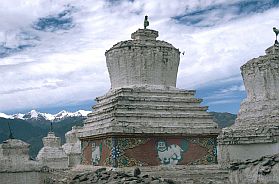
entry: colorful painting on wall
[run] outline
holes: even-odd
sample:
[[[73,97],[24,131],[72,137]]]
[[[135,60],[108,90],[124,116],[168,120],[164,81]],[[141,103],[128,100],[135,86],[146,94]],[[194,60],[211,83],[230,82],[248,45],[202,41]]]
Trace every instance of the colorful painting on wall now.
[[[92,140],[82,141],[82,164],[88,164],[102,166],[127,167],[132,166],[145,166],[168,165],[187,165],[210,164],[217,163],[217,159],[216,138],[208,137],[201,138],[195,137],[187,137],[175,138],[169,137],[161,138],[163,137],[140,138],[124,138],[109,138],[101,140]]]
[[[160,160],[161,164],[166,165],[177,165],[178,163],[182,158],[182,154],[187,151],[187,145],[188,145],[186,140],[182,140],[182,141],[186,147],[183,150],[179,145],[175,144],[172,144],[168,146],[168,144],[166,141],[162,140],[161,140],[157,142],[157,153]]]

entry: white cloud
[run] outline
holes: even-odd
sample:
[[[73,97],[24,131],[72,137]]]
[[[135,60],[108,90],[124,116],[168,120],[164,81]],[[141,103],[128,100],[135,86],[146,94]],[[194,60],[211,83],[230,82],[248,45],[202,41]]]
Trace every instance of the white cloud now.
[[[227,104],[234,103],[240,101],[236,99],[226,99],[224,100],[218,100],[211,102],[208,103],[208,105],[212,105]]]
[[[239,85],[234,85],[228,88],[223,89],[219,92],[224,93],[225,93],[237,91],[245,91],[245,88],[243,84]]]
[[[180,87],[185,85],[184,81],[188,81],[188,86],[193,87],[203,83],[228,77],[236,74],[240,74],[240,66],[252,58],[264,54],[265,49],[273,44],[273,34],[271,28],[278,22],[279,12],[278,10],[271,10],[265,13],[252,16],[235,21],[216,27],[208,29],[203,29],[193,33],[191,33],[192,39],[187,42],[184,38],[180,39],[187,43],[184,47],[186,51],[186,55],[183,55],[180,70],[180,74],[179,78],[182,83],[179,82]]]
[[[109,79],[105,63],[104,52],[114,44],[119,41],[130,39],[130,34],[142,26],[144,14],[150,16],[150,28],[158,30],[160,35],[158,39],[167,41],[186,53],[182,55],[178,78],[178,87],[187,89],[200,87],[214,81],[232,77],[240,74],[239,67],[249,59],[263,54],[264,49],[273,44],[273,38],[272,27],[278,23],[279,12],[278,8],[255,14],[230,21],[228,17],[238,17],[232,12],[218,12],[226,14],[223,19],[217,20],[221,24],[211,27],[201,27],[187,26],[176,21],[172,17],[178,16],[184,13],[214,5],[228,3],[224,0],[216,1],[181,1],[177,0],[169,1],[157,1],[137,0],[133,2],[129,1],[119,1],[111,4],[107,1],[99,0],[70,1],[38,0],[20,1],[12,0],[0,2],[0,45],[5,42],[6,47],[14,48],[23,44],[33,44],[34,46],[12,54],[7,57],[0,58],[0,111],[4,112],[15,109],[34,108],[52,106],[59,104],[68,104],[91,99],[104,94],[109,88]],[[72,13],[74,27],[68,30],[62,30],[54,32],[45,32],[33,29],[32,25],[40,18],[58,14],[65,10],[67,4],[74,6],[77,10]],[[23,40],[18,36],[23,32],[27,32],[32,37],[36,36],[40,39]],[[210,22],[214,16],[213,12],[212,17],[204,18],[203,22]]]
[[[243,84],[239,84],[241,85],[232,85],[225,88],[222,88],[216,91],[214,91],[212,90],[210,95],[202,97],[206,100],[214,101],[215,100],[220,101],[231,99],[229,100],[235,99],[233,100],[237,99],[239,102],[239,94],[237,94],[245,91],[245,88]],[[218,103],[212,102],[209,103],[213,104],[217,104]]]

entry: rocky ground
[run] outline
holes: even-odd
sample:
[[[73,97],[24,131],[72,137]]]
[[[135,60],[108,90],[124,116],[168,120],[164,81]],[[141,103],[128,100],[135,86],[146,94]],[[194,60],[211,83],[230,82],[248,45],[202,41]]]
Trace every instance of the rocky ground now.
[[[275,164],[279,162],[279,154],[275,155],[261,157],[260,159],[253,159],[255,160],[249,159],[244,162],[239,162],[231,163],[231,167],[229,167],[233,170],[244,169],[250,166],[254,166],[260,164],[261,166],[260,171],[259,169],[259,174],[261,174],[265,175],[270,173],[272,169],[272,168]]]
[[[232,184],[236,184],[240,183],[245,184],[279,184],[279,154],[274,155],[266,156],[265,156],[258,159],[254,159],[254,160],[250,159],[245,161],[246,162],[238,162],[232,163],[230,169],[231,169],[230,176],[230,181]]]
[[[75,176],[69,179],[70,178],[65,178],[59,179],[49,178],[46,182],[46,184],[92,184],[96,183],[101,184],[139,184],[137,183],[146,184],[175,184],[174,180],[168,179],[163,179],[159,177],[153,177],[149,175],[141,175],[141,172],[139,168],[135,169],[133,174],[130,174],[123,172],[112,171],[112,170],[107,171],[106,168],[101,168],[93,172],[89,172],[75,175]]]
[[[230,169],[221,168],[217,165],[191,166],[161,167],[146,167],[131,169],[113,170],[110,168],[100,168],[94,171],[92,169],[85,172],[84,168],[80,170],[57,171],[49,173],[50,177],[46,180],[45,184],[93,184],[95,183],[102,184],[106,183],[111,184],[134,184],[138,183],[147,184],[180,184],[184,183],[189,184],[279,184],[279,154],[274,155],[258,158],[260,159],[247,160],[243,162],[239,162],[231,163]],[[174,180],[161,178],[162,177],[167,178],[171,178]]]

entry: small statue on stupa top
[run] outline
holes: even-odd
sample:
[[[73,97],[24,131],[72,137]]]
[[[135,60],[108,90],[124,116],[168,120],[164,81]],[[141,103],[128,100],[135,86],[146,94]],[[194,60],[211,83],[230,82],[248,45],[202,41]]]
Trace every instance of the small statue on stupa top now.
[[[279,33],[279,29],[278,29],[275,27],[273,27],[273,30],[276,35],[276,37],[275,44],[278,45],[279,43],[277,39],[277,37]]]
[[[51,121],[50,126],[50,132],[54,132],[53,129],[53,123]]]
[[[14,139],[14,138],[10,125],[9,121],[8,123],[9,133],[9,139]]]
[[[149,26],[148,16],[146,14],[144,21],[144,28],[145,30],[147,26]]]

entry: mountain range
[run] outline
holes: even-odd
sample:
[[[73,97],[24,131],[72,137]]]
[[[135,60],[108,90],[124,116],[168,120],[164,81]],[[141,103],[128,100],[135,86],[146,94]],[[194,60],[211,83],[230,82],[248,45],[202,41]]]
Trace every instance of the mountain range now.
[[[0,113],[0,118],[11,119],[18,119],[30,121],[30,120],[37,121],[50,121],[55,122],[60,121],[66,118],[73,117],[85,117],[92,111],[79,110],[75,112],[70,112],[63,110],[55,114],[43,113],[39,112],[35,110],[31,110],[31,111],[25,114],[19,113],[11,115],[8,115],[4,113]]]
[[[23,140],[31,145],[30,152],[31,157],[36,157],[37,153],[42,147],[42,138],[46,136],[50,129],[50,123],[53,122],[53,126],[54,130],[56,136],[60,137],[62,144],[65,143],[65,133],[71,130],[72,126],[83,126],[83,122],[86,118],[87,114],[92,111],[87,111],[81,110],[74,112],[68,112],[64,110],[56,114],[42,113],[35,110],[31,110],[30,112],[24,114],[20,113],[11,115],[0,113],[0,143],[8,139],[9,135],[9,129],[8,124],[9,122],[14,138]],[[231,126],[234,122],[236,118],[235,114],[215,112],[210,112],[213,116],[214,121],[218,124],[220,128]]]
[[[20,113],[9,115],[4,113],[0,113],[0,143],[9,138],[9,131],[8,124],[9,122],[14,138],[23,140],[31,145],[30,152],[31,157],[36,157],[37,153],[43,146],[42,142],[42,138],[46,136],[50,129],[50,123],[53,122],[53,126],[56,136],[60,137],[62,144],[65,142],[65,133],[69,131],[74,126],[82,126],[83,124],[82,122],[91,111],[79,110],[75,112],[68,112],[64,110],[58,113],[54,114],[45,113],[39,112],[35,110],[31,110],[30,112],[26,113]]]

